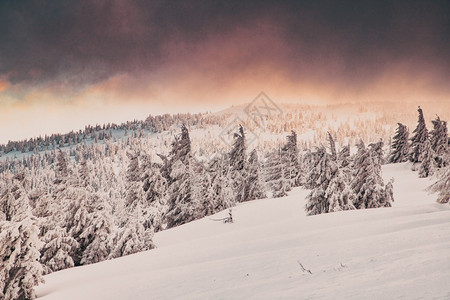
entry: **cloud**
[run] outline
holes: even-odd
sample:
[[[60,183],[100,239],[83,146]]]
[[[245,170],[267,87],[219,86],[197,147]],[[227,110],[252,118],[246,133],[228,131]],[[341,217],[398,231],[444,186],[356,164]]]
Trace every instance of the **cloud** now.
[[[448,17],[449,3],[444,1],[427,2],[417,1],[362,1],[352,2],[320,1],[245,1],[197,1],[181,2],[132,0],[95,1],[82,0],[78,1],[1,1],[0,6],[0,27],[7,30],[0,30],[0,73],[4,87],[0,95],[1,99],[12,98],[24,103],[35,102],[131,101],[161,103],[207,103],[213,101],[221,103],[247,99],[262,90],[287,98],[304,99],[308,98],[345,101],[349,99],[375,98],[390,92],[407,96],[412,86],[421,93],[448,94],[450,77],[450,26]],[[392,85],[393,78],[402,84]]]

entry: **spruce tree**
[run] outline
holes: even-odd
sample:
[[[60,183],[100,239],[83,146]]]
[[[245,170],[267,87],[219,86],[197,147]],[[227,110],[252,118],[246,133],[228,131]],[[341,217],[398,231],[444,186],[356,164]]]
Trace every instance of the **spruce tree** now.
[[[349,145],[342,147],[337,156],[337,160],[338,166],[343,174],[345,180],[349,185],[352,177],[351,170],[350,146]]]
[[[44,236],[43,239],[44,244],[41,250],[40,262],[44,265],[45,270],[45,274],[69,268],[74,266],[74,262],[71,255],[79,246],[75,239],[70,236],[67,232],[65,228],[63,228],[58,225],[55,225],[47,231]]]
[[[431,148],[433,152],[436,165],[436,167],[440,168],[446,166],[445,158],[447,154],[450,150],[449,149],[449,142],[448,133],[447,122],[442,120],[437,116],[435,120],[432,120],[433,125],[433,129],[430,133],[430,138]]]
[[[12,183],[0,196],[0,237],[0,298],[5,299],[32,299],[35,297],[34,286],[44,282],[42,275],[44,269],[39,261],[40,254],[39,250],[42,244],[38,236],[39,231],[36,218],[32,215],[28,197],[25,188],[26,181],[24,172],[15,175]]]
[[[296,132],[292,130],[290,135],[287,136],[287,140],[286,144],[282,148],[282,159],[284,166],[285,172],[284,176],[289,182],[291,186],[299,186],[300,184],[299,176],[300,172],[299,157],[299,152],[297,144],[297,136]]]
[[[181,135],[175,137],[175,141],[173,142],[169,160],[170,179],[168,203],[168,210],[166,216],[167,227],[170,228],[195,220],[196,216],[195,207],[196,206],[192,197],[192,181],[191,177],[192,173],[191,164],[191,150],[189,134],[187,127],[183,125]]]
[[[413,137],[412,135],[411,141],[409,157],[410,161],[414,163],[420,162],[420,157],[422,152],[423,146],[425,142],[428,138],[428,132],[422,110],[419,105],[418,110],[419,114],[417,127],[416,128],[413,132]]]
[[[233,181],[231,175],[230,167],[225,159],[221,157],[216,157],[211,160],[208,166],[208,170],[210,178],[210,186],[208,190],[208,195],[205,201],[205,205],[210,208],[211,213],[215,213],[225,209],[230,208],[235,205],[236,198],[234,194],[233,185]]]
[[[81,264],[85,265],[87,264],[96,263],[107,259],[111,251],[111,247],[113,226],[113,221],[111,213],[111,208],[103,197],[96,197],[95,201],[95,206],[94,208],[88,224],[87,223],[86,229],[82,232],[81,237],[88,241],[86,249],[83,252],[81,260]]]
[[[229,154],[230,170],[232,174],[233,182],[233,188],[236,198],[236,202],[241,202],[246,201],[244,193],[247,174],[246,144],[245,134],[242,125],[240,125],[237,133],[234,133],[234,138],[232,148]]]
[[[285,172],[280,150],[269,152],[267,156],[264,168],[265,174],[265,181],[268,187],[272,193],[272,197],[276,197],[275,198],[287,196],[287,192],[291,189],[289,181],[284,177]]]
[[[385,187],[381,174],[382,150],[382,142],[375,143],[369,145],[369,149],[366,148],[362,142],[358,144],[358,151],[355,156],[353,165],[354,175],[351,185],[356,197],[354,204],[357,209],[372,208],[390,206],[390,202],[394,200],[389,197],[390,194],[386,192],[392,186]]]
[[[266,198],[263,181],[261,177],[261,168],[258,160],[258,156],[256,151],[257,150],[253,149],[249,156],[248,163],[248,175],[246,179],[245,189],[244,194],[244,198],[246,201]]]
[[[440,203],[450,203],[450,166],[447,165],[444,170],[440,173],[438,181],[429,187],[428,190],[433,193],[438,193],[437,202]]]
[[[153,228],[155,232],[162,230],[163,220],[163,216],[167,208],[166,204],[167,200],[168,186],[166,179],[161,172],[161,166],[152,162],[148,155],[143,158],[142,186],[145,198],[149,207],[149,219],[151,227]]]
[[[391,163],[399,163],[404,162],[408,160],[409,150],[409,132],[407,127],[399,122],[397,128],[396,133],[393,138],[392,149],[391,156],[390,154],[389,161]]]
[[[329,178],[331,178],[331,172],[333,172],[330,167],[331,165],[330,163],[331,159],[330,155],[326,153],[326,149],[322,146],[317,149],[317,155],[318,159],[316,164],[311,172],[310,171],[311,178],[309,178],[309,184],[312,188],[311,192],[306,196],[307,202],[305,208],[308,215],[315,215],[329,212],[329,204],[327,196],[325,193],[329,183]]]
[[[337,152],[334,139],[333,138],[330,133],[331,132],[327,132],[328,136],[329,143],[330,145],[331,157],[333,160],[337,160]]]
[[[434,174],[434,171],[436,167],[436,162],[434,159],[434,152],[431,147],[431,144],[429,139],[427,139],[422,146],[422,148],[420,156],[419,177],[422,178],[427,177]]]

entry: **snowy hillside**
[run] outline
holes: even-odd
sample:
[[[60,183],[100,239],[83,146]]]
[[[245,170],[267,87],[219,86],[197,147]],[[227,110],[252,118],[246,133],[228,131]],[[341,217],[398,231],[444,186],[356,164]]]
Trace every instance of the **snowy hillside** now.
[[[413,299],[448,299],[450,295],[448,280],[450,273],[450,206],[436,203],[436,196],[427,194],[424,189],[431,183],[429,179],[419,179],[407,163],[383,166],[383,176],[386,180],[395,177],[394,189],[395,201],[392,208],[386,208],[346,211],[306,217],[304,208],[307,191],[297,187],[284,198],[258,200],[240,204],[233,209],[234,224],[226,224],[210,219],[226,217],[226,211],[177,227],[157,233],[154,238],[157,249],[95,264],[68,269],[45,276],[46,283],[36,288],[39,299],[286,299],[392,299],[396,298]]]

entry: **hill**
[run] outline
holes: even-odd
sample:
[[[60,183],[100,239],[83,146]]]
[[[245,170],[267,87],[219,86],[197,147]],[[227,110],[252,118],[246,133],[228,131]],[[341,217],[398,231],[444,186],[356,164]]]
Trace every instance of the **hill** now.
[[[168,230],[157,233],[154,238],[156,249],[96,264],[68,269],[45,276],[46,284],[39,286],[37,292],[40,299],[279,299],[392,299],[396,298],[417,299],[442,299],[450,297],[448,282],[450,274],[450,206],[436,204],[435,195],[428,195],[424,190],[431,180],[417,178],[417,174],[410,171],[410,164],[383,165],[384,180],[395,177],[394,188],[395,201],[392,208],[385,208],[349,211],[311,216],[306,216],[303,208],[308,191],[296,188],[285,198],[258,200],[240,204],[232,210],[235,223],[227,224],[211,220],[225,216],[227,211]]]

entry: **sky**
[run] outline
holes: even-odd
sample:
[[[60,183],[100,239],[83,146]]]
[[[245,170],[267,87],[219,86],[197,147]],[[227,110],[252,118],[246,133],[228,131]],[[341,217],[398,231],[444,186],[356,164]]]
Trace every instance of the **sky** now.
[[[275,101],[317,104],[347,102],[394,101],[436,102],[440,105],[450,105],[450,1],[183,1],[115,0],[39,1],[0,0],[0,143],[48,133],[64,132],[91,124],[142,119],[149,114],[212,111],[251,101],[262,90]]]

